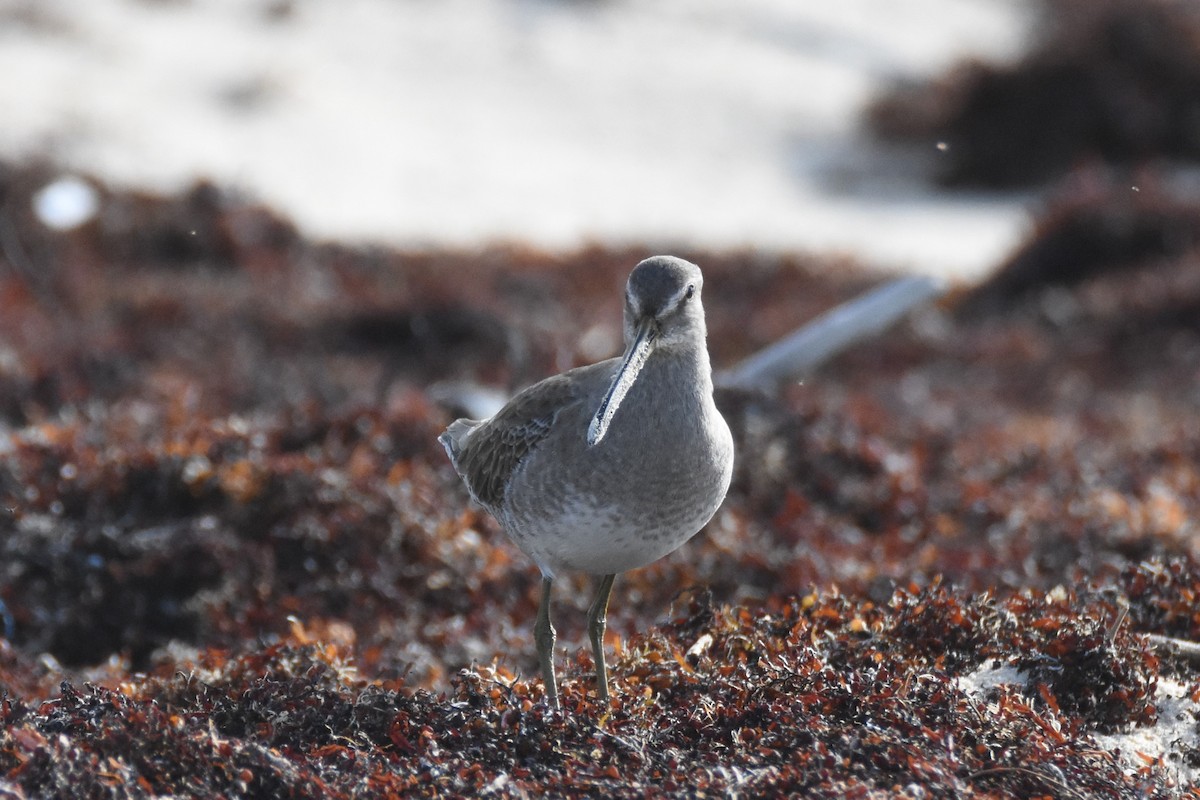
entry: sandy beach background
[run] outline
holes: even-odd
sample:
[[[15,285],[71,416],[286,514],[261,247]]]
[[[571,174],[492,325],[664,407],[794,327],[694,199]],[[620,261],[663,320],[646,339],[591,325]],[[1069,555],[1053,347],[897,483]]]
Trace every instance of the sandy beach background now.
[[[0,104],[0,157],[42,156],[131,188],[176,189],[197,177],[240,189],[290,215],[309,236],[399,244],[467,246],[513,240],[560,250],[591,242],[843,252],[887,268],[973,278],[995,265],[1027,229],[1028,195],[936,191],[922,182],[920,162],[940,154],[890,150],[861,133],[864,104],[899,81],[926,79],[966,56],[1002,61],[1017,52],[1030,24],[1028,5],[1018,0],[849,0],[830,5],[769,0],[671,0],[654,4],[537,0],[87,0],[0,0]]]

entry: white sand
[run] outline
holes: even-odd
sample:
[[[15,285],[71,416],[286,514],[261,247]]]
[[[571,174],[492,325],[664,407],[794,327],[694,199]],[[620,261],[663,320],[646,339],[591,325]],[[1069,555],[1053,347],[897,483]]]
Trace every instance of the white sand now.
[[[1189,764],[1188,754],[1200,746],[1198,727],[1200,720],[1200,706],[1188,697],[1188,687],[1172,678],[1158,679],[1154,700],[1158,715],[1154,724],[1113,734],[1092,733],[1099,749],[1117,752],[1126,771],[1132,774],[1157,761],[1168,774],[1172,776],[1180,787],[1200,787],[1200,770]],[[957,679],[958,688],[977,701],[984,702],[992,689],[1005,684],[1026,688],[1028,675],[1012,666],[993,661],[982,665],[973,672]]]
[[[914,180],[911,167],[866,141],[858,131],[862,105],[892,80],[933,74],[968,53],[999,59],[1019,51],[1025,20],[1022,0],[844,0],[835,4],[785,0],[574,0],[0,0],[0,86],[0,158],[43,153],[123,185],[172,190],[200,176],[240,187],[291,215],[310,235],[413,244],[476,244],[501,239],[563,249],[592,241],[845,251],[886,266],[969,278],[996,264],[1024,231],[1026,199],[937,194]]]

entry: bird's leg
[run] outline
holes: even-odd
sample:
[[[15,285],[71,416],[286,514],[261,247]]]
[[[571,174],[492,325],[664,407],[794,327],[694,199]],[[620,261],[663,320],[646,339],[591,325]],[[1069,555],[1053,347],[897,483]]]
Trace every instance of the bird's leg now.
[[[616,574],[608,574],[601,579],[597,594],[588,612],[588,630],[593,650],[596,672],[598,700],[607,701],[609,697],[606,666],[604,652],[604,640],[609,600]]]
[[[554,647],[556,639],[556,633],[550,618],[552,578],[543,576],[541,599],[534,632],[547,701],[551,707],[557,709],[559,705],[554,665]]]

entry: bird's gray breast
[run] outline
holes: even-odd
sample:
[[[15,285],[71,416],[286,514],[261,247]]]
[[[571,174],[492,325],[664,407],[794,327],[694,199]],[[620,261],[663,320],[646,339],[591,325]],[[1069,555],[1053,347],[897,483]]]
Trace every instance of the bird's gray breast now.
[[[698,391],[694,381],[673,381],[652,372],[636,382],[603,441],[594,446],[587,445],[588,408],[557,423],[554,435],[524,460],[508,487],[503,520],[510,535],[546,572],[571,569],[603,574],[619,572],[645,565],[676,549],[707,523],[725,496],[731,475],[733,447],[729,429],[713,405],[711,395]]]

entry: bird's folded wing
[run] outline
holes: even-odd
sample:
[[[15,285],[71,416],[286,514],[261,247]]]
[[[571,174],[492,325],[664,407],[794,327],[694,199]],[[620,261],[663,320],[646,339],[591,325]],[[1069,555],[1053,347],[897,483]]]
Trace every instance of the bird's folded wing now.
[[[454,436],[457,453],[455,466],[476,499],[485,506],[495,508],[502,503],[509,480],[520,464],[550,433],[561,412],[580,402],[583,396],[580,386],[564,374],[549,378],[526,389],[517,395],[495,416],[455,435],[453,424],[446,434]],[[578,436],[586,435],[582,425]]]

